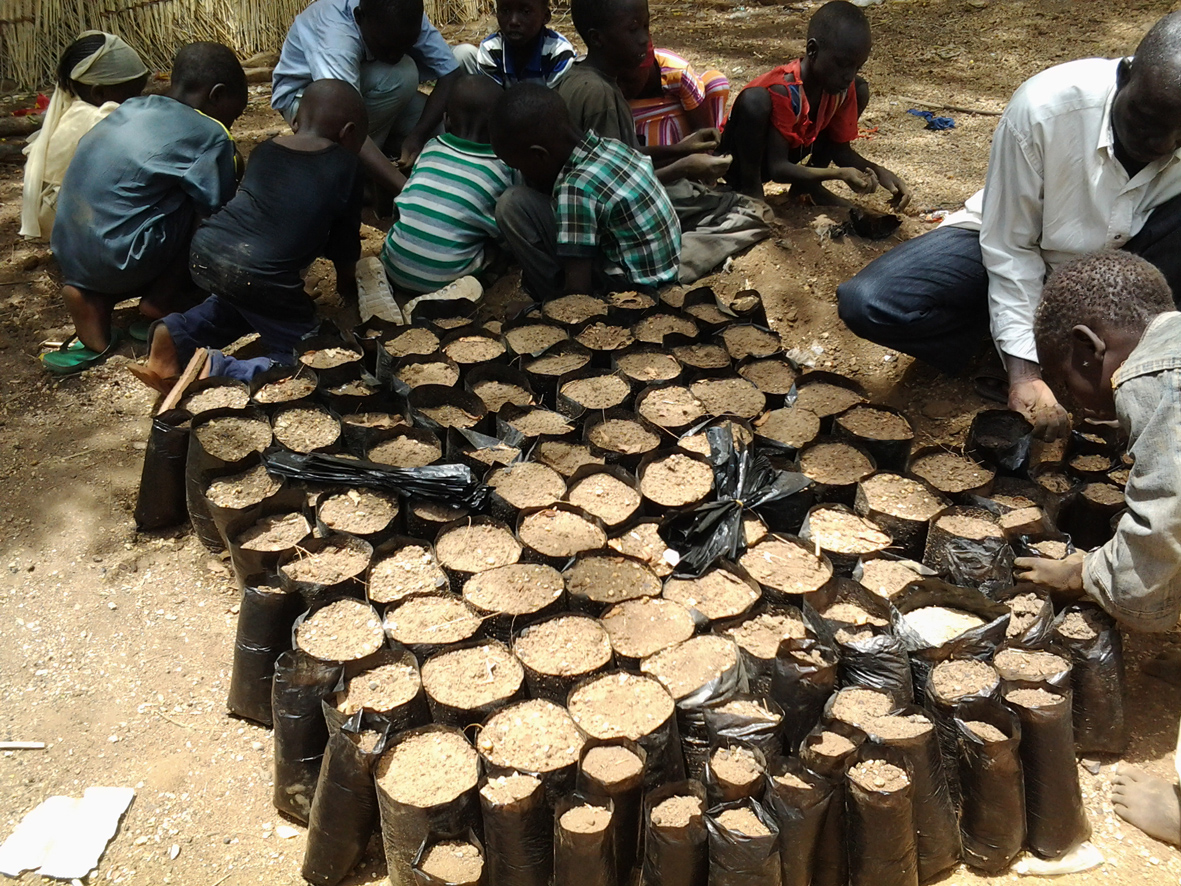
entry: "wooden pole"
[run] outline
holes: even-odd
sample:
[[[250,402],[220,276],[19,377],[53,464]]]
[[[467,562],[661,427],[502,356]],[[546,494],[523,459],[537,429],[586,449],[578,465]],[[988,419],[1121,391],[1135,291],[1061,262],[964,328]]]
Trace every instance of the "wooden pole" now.
[[[158,415],[175,408],[189,386],[198,376],[206,364],[208,353],[207,348],[198,348],[176,384],[164,399],[158,411]]]

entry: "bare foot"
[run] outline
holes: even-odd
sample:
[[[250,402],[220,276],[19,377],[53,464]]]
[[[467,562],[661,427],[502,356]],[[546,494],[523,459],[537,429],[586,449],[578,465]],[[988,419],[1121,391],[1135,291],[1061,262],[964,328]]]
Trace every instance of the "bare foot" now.
[[[1115,812],[1126,821],[1155,839],[1173,845],[1181,845],[1181,792],[1176,785],[1121,763],[1117,766],[1112,781],[1112,800]]]
[[[855,204],[850,201],[835,194],[820,184],[809,186],[803,186],[793,185],[789,190],[789,198],[808,200],[815,206],[827,206],[845,208],[852,208]]]
[[[111,314],[113,306],[109,299],[91,291],[80,289],[71,285],[67,285],[62,287],[62,297],[74,323],[77,338],[89,349],[99,353],[105,352],[111,342]]]
[[[1147,674],[1174,685],[1181,685],[1181,651],[1169,650],[1161,653],[1141,665],[1141,670]]]
[[[143,383],[162,393],[168,393],[175,384],[181,370],[180,358],[174,342],[165,324],[160,322],[153,326],[150,342],[148,358],[143,366],[132,365],[127,368]]]

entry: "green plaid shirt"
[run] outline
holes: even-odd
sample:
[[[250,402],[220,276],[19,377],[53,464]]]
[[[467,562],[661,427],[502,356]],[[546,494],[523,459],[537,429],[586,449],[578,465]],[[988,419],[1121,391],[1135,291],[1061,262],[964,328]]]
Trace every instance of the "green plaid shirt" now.
[[[601,137],[589,129],[558,177],[554,190],[558,256],[566,258],[587,258],[602,254],[608,264],[608,272],[620,272],[638,287],[656,287],[677,281],[681,236],[680,223],[649,159],[618,141]]]

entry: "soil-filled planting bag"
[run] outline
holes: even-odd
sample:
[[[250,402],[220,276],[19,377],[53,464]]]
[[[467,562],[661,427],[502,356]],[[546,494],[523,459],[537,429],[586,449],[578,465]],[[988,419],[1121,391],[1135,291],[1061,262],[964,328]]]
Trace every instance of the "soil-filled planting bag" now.
[[[153,418],[145,454],[134,517],[138,531],[153,531],[184,523],[188,518],[185,491],[185,469],[189,443],[189,414],[184,410],[172,409]]]
[[[778,823],[782,886],[810,886],[819,843],[833,796],[833,787],[827,780],[810,771],[796,758],[781,758],[773,763],[765,800]]]
[[[921,559],[927,540],[930,522],[950,506],[950,502],[922,481],[892,473],[880,472],[860,481],[854,499],[854,510],[861,516],[867,518],[892,538],[891,551],[913,559]]]
[[[412,864],[412,873],[416,886],[484,886],[487,862],[482,845],[473,832],[469,831],[465,838],[439,839],[428,837],[423,843]]]
[[[1006,633],[1006,645],[1022,648],[1035,649],[1044,647],[1053,640],[1054,622],[1054,606],[1046,592],[1034,585],[1018,585],[998,593],[995,598],[1007,605],[1012,613]],[[1030,556],[1021,551],[1017,556]]]
[[[1018,717],[1021,727],[1020,754],[1024,776],[1027,840],[1030,850],[1040,857],[1051,859],[1059,858],[1090,837],[1091,830],[1083,805],[1074,750],[1071,693],[1048,688],[1017,688],[1004,694],[1005,701]]]
[[[613,805],[613,820],[616,868],[619,883],[626,884],[631,871],[637,863],[643,810],[644,777],[647,754],[643,748],[635,742],[621,740],[616,743],[595,746],[586,750],[581,761],[578,776],[578,789],[587,796],[610,800]]]
[[[771,699],[751,693],[736,693],[728,699],[707,705],[704,714],[711,749],[727,743],[738,743],[759,749],[768,760],[782,753],[782,735],[784,712],[780,706]]]
[[[900,411],[883,406],[862,404],[854,406],[836,416],[833,421],[833,433],[834,437],[851,439],[871,455],[879,468],[884,471],[905,471],[914,437],[914,433],[909,421]]]
[[[264,561],[257,564],[248,562],[251,558],[235,542],[236,537],[262,517],[279,513],[303,511],[307,500],[307,491],[266,473],[265,466],[259,463],[239,474],[216,478],[204,491],[209,515],[220,536],[229,550],[239,576],[245,577],[273,571],[278,555],[267,558],[259,552],[254,553]]]
[[[781,642],[772,683],[771,697],[783,710],[783,737],[785,753],[793,753],[819,720],[825,705],[838,686],[838,659],[834,650],[814,639],[791,639]]]
[[[709,886],[780,886],[782,873],[780,860],[779,829],[771,814],[757,801],[749,799],[738,803],[720,805],[710,810],[706,817],[710,863],[708,881]]]
[[[322,713],[322,700],[338,685],[342,672],[341,665],[320,661],[296,649],[281,654],[276,661],[272,700],[272,710],[274,733],[274,778],[273,801],[279,811],[304,822],[308,821],[328,736],[328,729]]]
[[[296,548],[282,555],[278,563],[279,577],[285,588],[300,594],[309,606],[341,597],[364,598],[364,576],[373,557],[373,546],[366,541],[340,532],[326,537],[309,539]]]
[[[708,836],[705,821],[705,789],[698,781],[684,781],[664,785],[648,793],[644,803],[645,836],[642,886],[706,886],[709,872]]]
[[[281,654],[292,648],[292,626],[304,607],[300,595],[287,592],[273,584],[258,584],[245,587],[241,595],[227,707],[232,714],[268,726],[272,725],[272,692],[276,661]]]
[[[241,587],[275,575],[280,560],[291,555],[304,544],[312,540],[311,524],[303,512],[303,504],[280,501],[281,496],[272,501],[267,501],[230,520],[224,527],[231,562],[236,579]]]
[[[1054,623],[1055,637],[1069,652],[1073,665],[1071,679],[1073,697],[1075,746],[1077,752],[1122,753],[1128,743],[1123,701],[1125,688],[1125,677],[1121,633],[1113,618],[1097,606],[1077,604],[1065,609]]]
[[[346,722],[328,741],[309,818],[306,849],[301,873],[306,880],[319,886],[335,886],[357,865],[364,853],[378,819],[378,810],[372,770],[384,750],[388,725],[376,715],[359,712]]]
[[[917,886],[919,881],[914,813],[913,784],[903,756],[891,749],[866,745],[858,752],[846,777],[847,844],[850,886]]]
[[[1000,696],[1001,682],[999,674],[991,664],[973,659],[954,659],[938,663],[931,671],[924,695],[923,704],[936,723],[944,759],[944,766],[953,800],[958,807],[960,803],[960,785],[956,775],[958,768],[958,732],[954,721],[956,707],[963,702],[979,698],[998,700]]]
[[[506,646],[495,640],[469,640],[434,655],[422,663],[422,674],[427,701],[434,722],[462,729],[478,723],[503,706],[524,697],[524,675],[522,667]]]
[[[964,862],[972,867],[994,875],[1004,872],[1024,847],[1026,832],[1025,790],[1019,747],[1022,737],[1021,726],[1016,714],[999,701],[991,698],[978,698],[960,703],[955,710],[959,780],[962,793],[961,834]]]
[[[394,643],[391,648],[383,649],[365,661],[363,669],[358,671],[356,665],[347,666],[344,678],[333,694],[324,700],[323,711],[330,735],[339,730],[348,719],[362,711],[379,715],[388,726],[391,735],[429,723],[431,719],[417,662],[414,656],[399,644]]]
[[[779,644],[787,637],[806,637],[808,632],[798,607],[781,604],[761,604],[754,613],[717,625],[714,630],[733,638],[738,645],[751,694],[760,698],[770,697]]]
[[[609,798],[590,797],[576,793],[571,796],[563,798],[556,804],[554,819],[554,884],[578,884],[582,886],[619,886],[614,845],[614,805]]]
[[[725,742],[712,750],[702,778],[707,792],[707,801],[711,807],[751,799],[761,799],[764,790],[767,768],[766,757],[761,751],[738,742]]]
[[[892,716],[878,719],[866,726],[872,742],[898,751],[905,760],[912,779],[914,815],[917,842],[919,881],[926,883],[958,864],[960,857],[960,840],[958,819],[949,788],[949,778],[944,768],[942,751],[935,724],[916,706],[903,706]]]
[[[908,703],[914,700],[914,690],[908,651],[903,641],[889,632],[871,633],[867,628],[836,630],[833,641],[839,656],[838,674],[840,687],[857,686],[884,691],[900,703]],[[890,619],[890,606],[879,597],[858,584],[850,582],[841,593],[842,599],[883,620]]]
[[[819,724],[805,739],[800,752],[800,763],[830,782],[833,790],[832,798],[818,839],[813,869],[813,886],[847,886],[849,878],[848,860],[846,850],[845,773],[860,744],[864,742],[864,732],[841,723],[833,723],[829,728]]]
[[[980,587],[983,591],[986,586],[1005,587],[1011,584],[1011,566],[1012,554],[995,514],[982,508],[959,506],[950,509],[932,520],[923,554],[923,563],[951,582],[963,586]]]
[[[192,421],[186,465],[186,502],[195,534],[205,547],[215,554],[223,550],[224,544],[210,513],[205,491],[210,481],[217,477],[238,473],[258,461],[260,453],[271,444],[272,434],[269,422],[261,411],[251,408],[242,409],[222,408],[203,413]]]
[[[1022,415],[1008,410],[982,410],[976,414],[969,429],[966,450],[972,457],[1009,473],[1020,474],[1027,468],[1033,441],[1033,427]]]
[[[487,778],[479,791],[487,863],[486,878],[488,884],[502,884],[506,886],[547,886],[553,870],[552,811],[546,802],[544,787],[540,780],[530,775],[518,774]]]

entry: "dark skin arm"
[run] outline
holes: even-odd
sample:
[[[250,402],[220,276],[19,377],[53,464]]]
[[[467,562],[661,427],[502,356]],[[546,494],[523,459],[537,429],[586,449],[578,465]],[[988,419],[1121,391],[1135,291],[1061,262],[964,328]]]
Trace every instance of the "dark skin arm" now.
[[[406,183],[406,176],[384,154],[379,146],[370,138],[366,138],[359,155],[362,166],[377,184],[392,194],[398,195]]]
[[[850,143],[833,145],[831,152],[833,163],[840,167],[847,167],[874,174],[876,182],[892,194],[891,204],[896,210],[905,210],[912,198],[910,190],[902,180],[888,169],[865,158],[852,148]]]
[[[449,95],[454,85],[462,74],[462,70],[457,69],[439,79],[427,100],[418,124],[406,137],[403,143],[401,156],[397,164],[402,168],[407,170],[413,165],[429,137],[441,126]]]

